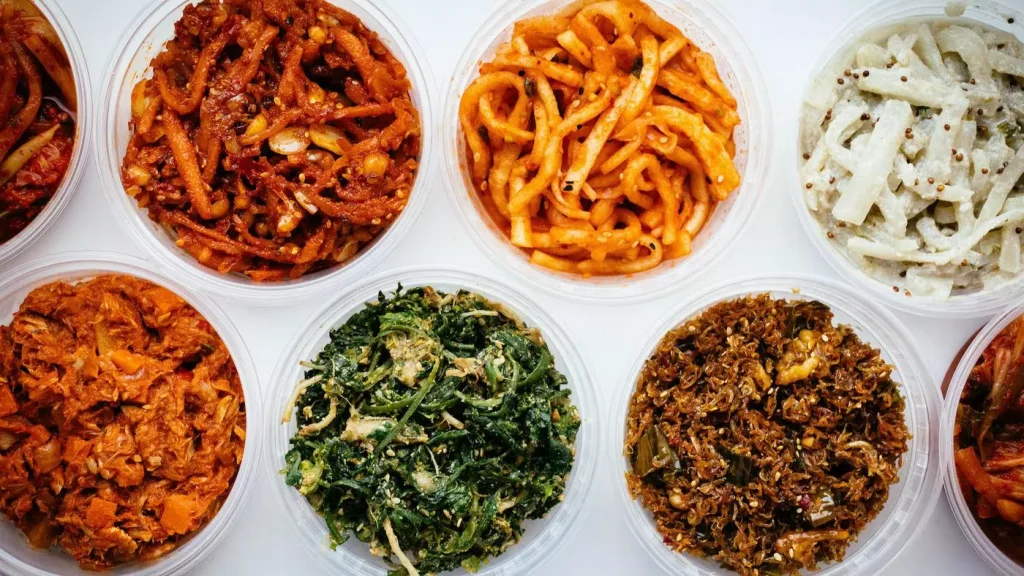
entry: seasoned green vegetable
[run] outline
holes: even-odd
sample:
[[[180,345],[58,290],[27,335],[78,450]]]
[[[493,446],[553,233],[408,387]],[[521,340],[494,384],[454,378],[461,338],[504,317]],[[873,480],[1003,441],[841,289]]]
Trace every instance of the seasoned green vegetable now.
[[[638,476],[645,476],[656,469],[666,468],[670,465],[677,469],[679,468],[679,459],[672,450],[668,440],[656,424],[651,424],[638,443],[634,459],[634,468]]]
[[[502,308],[473,293],[444,294],[427,287],[403,291],[401,285],[391,298],[382,294],[330,334],[331,340],[313,362],[302,364],[307,370],[284,417],[296,416],[298,429],[285,460],[285,482],[300,491],[324,518],[335,546],[354,534],[393,567],[393,576],[441,572],[461,567],[471,572],[519,540],[524,520],[539,518],[560,502],[574,458],[574,441],[581,423],[563,375],[554,368],[553,356],[539,334]]]

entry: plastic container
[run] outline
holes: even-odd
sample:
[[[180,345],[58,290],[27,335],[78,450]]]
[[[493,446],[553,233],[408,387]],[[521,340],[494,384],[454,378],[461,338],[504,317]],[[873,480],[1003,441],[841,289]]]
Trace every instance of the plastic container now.
[[[71,66],[74,79],[78,104],[76,116],[75,141],[70,162],[61,183],[45,207],[27,227],[5,243],[0,244],[0,266],[22,252],[52,226],[69,202],[80,181],[86,165],[90,149],[92,110],[91,91],[92,81],[89,74],[83,49],[69,21],[55,0],[31,0],[52,26],[63,45]]]
[[[105,252],[71,252],[34,260],[5,274],[0,283],[0,325],[8,324],[28,293],[35,288],[54,281],[76,282],[105,274],[126,274],[145,279],[170,289],[188,302],[210,322],[228,348],[240,377],[246,403],[247,429],[243,459],[228,497],[215,517],[174,551],[152,562],[125,564],[105,572],[112,576],[176,576],[186,574],[215,548],[235,523],[252,489],[262,454],[263,433],[262,400],[257,372],[241,335],[224,312],[210,300],[170,278],[150,271],[151,266],[141,259]],[[49,551],[31,548],[22,532],[4,517],[0,517],[0,574],[11,576],[85,576],[96,573],[81,570],[71,556],[55,548]]]
[[[393,251],[405,237],[425,206],[434,177],[435,136],[429,128],[434,122],[434,78],[413,35],[389,7],[373,0],[329,0],[334,4],[350,12],[376,33],[393,54],[405,65],[411,85],[412,100],[419,112],[423,131],[421,137],[421,163],[407,206],[390,226],[346,264],[296,279],[270,283],[256,283],[239,274],[221,274],[202,265],[174,244],[174,239],[126,194],[120,178],[120,168],[130,137],[129,127],[131,91],[137,83],[150,75],[151,60],[162,51],[164,43],[174,37],[173,26],[191,0],[156,0],[146,7],[130,26],[118,44],[104,77],[106,81],[98,114],[102,121],[95,142],[104,190],[115,214],[130,236],[158,262],[172,269],[191,285],[206,292],[256,305],[270,305],[311,299],[325,295],[364,277]]]
[[[953,430],[961,395],[970,373],[994,338],[1015,319],[1024,314],[1024,304],[1017,304],[995,317],[976,334],[963,353],[950,381],[945,397],[940,427],[940,448],[946,496],[956,519],[967,539],[982,558],[999,573],[1008,576],[1024,576],[1024,568],[1005,554],[985,535],[968,506],[958,482],[953,454]]]
[[[800,126],[797,122],[790,140],[793,146],[789,152],[793,161],[792,170],[787,170],[785,182],[802,225],[814,245],[831,266],[853,285],[892,307],[912,314],[931,317],[965,318],[986,316],[1003,309],[1024,292],[1024,275],[1019,276],[1016,280],[992,290],[952,296],[946,300],[910,296],[894,291],[892,285],[877,280],[864,273],[826,238],[825,232],[805,204],[799,170],[799,148]],[[1024,12],[996,0],[982,0],[958,3],[947,0],[904,0],[897,2],[878,0],[855,14],[846,26],[837,32],[831,45],[822,51],[802,94],[808,94],[815,78],[825,70],[833,59],[844,53],[866,35],[871,35],[881,28],[914,19],[949,19],[945,12],[946,8],[959,4],[966,9],[961,19],[971,20],[1001,30],[1011,32],[1024,42]],[[803,118],[804,100],[802,96],[794,117]],[[1012,25],[1008,21],[1011,17],[1016,21]]]
[[[297,333],[282,355],[269,388],[268,423],[270,434],[267,446],[268,470],[276,498],[315,558],[330,572],[366,576],[386,574],[386,563],[370,554],[368,545],[353,538],[333,552],[327,545],[328,532],[323,518],[316,514],[305,498],[295,489],[286,485],[281,474],[290,439],[297,432],[294,419],[282,426],[281,416],[296,385],[304,376],[299,361],[313,359],[329,341],[329,330],[341,325],[381,293],[393,293],[399,282],[405,288],[428,286],[447,292],[464,289],[506,306],[528,325],[539,329],[555,358],[555,367],[566,375],[572,394],[570,399],[577,407],[583,422],[576,440],[575,464],[568,479],[563,502],[552,509],[543,519],[526,521],[522,540],[497,558],[492,558],[477,572],[476,576],[509,576],[543,572],[538,566],[569,536],[590,492],[600,454],[600,436],[597,428],[599,397],[585,364],[563,328],[524,294],[475,274],[440,268],[408,268],[370,278],[318,312]],[[461,568],[450,574],[466,574]]]
[[[738,100],[741,123],[735,130],[736,163],[743,180],[741,186],[719,205],[705,227],[693,241],[693,253],[687,257],[663,263],[655,269],[634,275],[584,278],[577,275],[557,272],[532,264],[527,253],[513,245],[487,213],[469,177],[464,140],[458,118],[459,103],[465,90],[479,75],[480,64],[493,58],[497,47],[510,39],[513,24],[525,17],[552,13],[569,4],[569,0],[506,0],[473,37],[454,72],[445,104],[443,122],[439,128],[450,200],[461,215],[464,224],[494,260],[513,269],[532,285],[559,296],[585,301],[629,303],[660,295],[701,276],[701,272],[717,264],[742,232],[762,196],[770,176],[770,156],[771,112],[766,89],[756,61],[744,42],[742,36],[713,2],[701,0],[668,3],[660,0],[645,0],[660,16],[677,27],[700,48],[712,54],[722,79]]]
[[[754,294],[768,293],[775,298],[794,300],[817,300],[829,306],[834,314],[836,323],[851,326],[863,341],[881,350],[883,359],[894,367],[893,379],[900,384],[906,405],[905,422],[912,436],[900,473],[900,481],[890,487],[888,499],[883,509],[849,548],[843,562],[824,565],[815,574],[823,576],[872,575],[880,573],[924,527],[940,495],[941,479],[938,458],[938,420],[941,401],[938,389],[929,377],[927,368],[912,345],[912,337],[893,315],[842,286],[804,276],[771,276],[722,284],[695,295],[667,316],[667,320],[657,327],[640,350],[626,380],[615,393],[608,421],[609,448],[615,455],[611,463],[616,493],[624,508],[628,525],[645,550],[667,573],[697,576],[735,574],[711,561],[687,554],[675,552],[665,545],[650,513],[630,496],[623,477],[632,466],[623,453],[628,407],[643,365],[668,331],[701,313],[715,303]]]

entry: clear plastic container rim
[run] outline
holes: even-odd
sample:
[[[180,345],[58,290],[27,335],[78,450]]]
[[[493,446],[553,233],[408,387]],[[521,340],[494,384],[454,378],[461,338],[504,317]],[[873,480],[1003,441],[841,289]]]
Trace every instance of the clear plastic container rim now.
[[[845,279],[874,295],[891,308],[918,316],[949,318],[972,318],[986,316],[997,312],[1024,293],[1024,273],[1011,282],[989,291],[952,297],[946,300],[910,297],[893,291],[891,286],[869,276],[861,270],[827,240],[823,230],[805,204],[799,171],[799,146],[805,98],[809,92],[816,77],[824,71],[827,65],[845,49],[876,29],[907,19],[931,16],[948,19],[943,10],[950,4],[949,0],[877,0],[853,15],[834,35],[832,40],[814,63],[811,75],[805,82],[800,98],[795,104],[795,125],[785,129],[793,131],[788,139],[792,144],[792,163],[783,171],[786,175],[784,182],[803,229],[823,259]],[[998,16],[1005,28],[1007,16],[1014,16],[1018,24],[1024,21],[1024,13],[998,0],[973,0],[964,4],[966,11],[962,18],[978,21],[983,24],[993,25],[997,21],[987,22],[977,20],[973,16]]]
[[[831,308],[864,323],[864,331],[856,331],[862,336],[867,332],[877,339],[871,343],[892,359],[896,354],[904,361],[897,367],[906,405],[907,425],[913,435],[901,472],[901,488],[897,509],[882,512],[869,526],[882,522],[869,539],[857,542],[859,548],[840,562],[822,566],[815,574],[837,576],[877,574],[893,561],[924,528],[936,505],[941,489],[941,471],[936,456],[939,435],[937,421],[941,407],[941,398],[924,362],[913,345],[913,336],[889,310],[836,282],[805,274],[754,275],[719,283],[695,293],[673,309],[633,354],[634,360],[628,372],[623,374],[610,402],[605,427],[608,438],[604,441],[611,457],[610,471],[617,499],[622,507],[630,530],[648,554],[664,571],[692,576],[733,574],[727,570],[707,567],[705,560],[685,553],[676,553],[664,545],[662,537],[650,522],[650,513],[630,495],[623,477],[631,468],[623,453],[629,402],[644,364],[667,333],[716,303],[753,294],[773,293],[777,299],[787,292],[793,299],[818,299]]]
[[[755,58],[730,17],[709,0],[687,0],[681,3],[664,0],[644,0],[661,15],[670,13],[700,24],[715,44],[701,48],[724,52],[730,57],[724,64],[733,74],[741,92],[737,97],[746,108],[742,121],[747,125],[748,139],[746,166],[740,188],[732,193],[728,213],[718,230],[701,232],[715,234],[705,239],[698,234],[698,241],[705,243],[687,257],[664,263],[639,277],[619,276],[620,282],[588,285],[581,277],[548,271],[518,256],[506,237],[494,227],[489,215],[481,213],[471,196],[477,192],[466,182],[461,161],[462,139],[458,111],[462,92],[478,75],[478,64],[488,55],[487,46],[498,38],[506,36],[514,23],[551,0],[505,0],[483,23],[464,50],[452,74],[445,101],[442,121],[436,126],[438,143],[444,157],[444,177],[448,200],[460,217],[461,224],[487,253],[515,270],[517,278],[554,296],[579,302],[624,305],[660,296],[678,288],[679,282],[693,282],[705,270],[711,269],[723,260],[736,240],[746,232],[747,224],[766,194],[773,167],[774,146],[770,144],[773,118],[767,88]],[[561,4],[568,4],[570,0],[556,0]]]
[[[282,411],[301,375],[298,363],[320,352],[320,342],[332,328],[341,324],[380,292],[391,294],[400,282],[403,288],[434,286],[441,290],[465,289],[507,306],[530,326],[538,329],[556,357],[556,364],[568,378],[572,401],[581,414],[582,426],[577,439],[574,465],[567,482],[564,500],[535,525],[527,525],[523,539],[500,556],[491,559],[476,574],[480,576],[508,576],[531,573],[575,533],[579,518],[592,486],[601,452],[602,435],[599,428],[601,397],[588,368],[562,325],[530,299],[528,295],[509,285],[477,274],[446,267],[414,266],[378,274],[361,282],[327,304],[305,321],[292,337],[283,353],[268,387],[266,470],[278,504],[295,525],[299,537],[324,569],[362,576],[382,574],[384,566],[381,561],[367,562],[342,545],[332,552],[325,544],[326,530],[322,520],[295,489],[286,485],[280,473],[294,428],[294,418],[286,425],[282,424]],[[352,547],[367,546],[351,538]]]
[[[92,141],[92,80],[89,73],[85,55],[74,28],[56,1],[52,0],[31,0],[53,27],[62,43],[72,68],[78,104],[75,116],[75,139],[70,163],[59,186],[41,212],[30,223],[27,227],[5,243],[0,244],[0,266],[9,261],[26,249],[46,232],[58,219],[78,187],[90,157]]]
[[[167,276],[155,271],[149,262],[135,257],[112,252],[81,251],[55,254],[30,261],[12,270],[0,280],[0,301],[15,293],[64,278],[70,281],[78,281],[104,274],[127,274],[147,280],[171,290],[190,304],[209,321],[228,348],[240,377],[246,406],[246,435],[243,458],[228,497],[217,514],[182,545],[167,555],[151,562],[126,564],[111,570],[110,574],[118,576],[177,576],[186,574],[205,558],[224,538],[237,520],[253,489],[263,455],[264,423],[262,390],[257,371],[243,338],[228,316],[215,302]],[[61,575],[31,565],[14,557],[5,546],[0,548],[0,573],[28,576],[57,576]],[[63,554],[55,549],[52,554]],[[9,522],[5,517],[0,522]]]
[[[372,272],[409,234],[422,212],[432,191],[439,147],[432,126],[435,122],[437,83],[415,35],[389,5],[371,0],[327,0],[343,9],[353,9],[370,15],[370,20],[362,19],[369,29],[376,33],[406,68],[412,88],[411,95],[420,101],[417,106],[422,127],[420,164],[407,205],[392,224],[352,259],[342,265],[297,279],[270,283],[256,283],[238,276],[221,274],[200,264],[190,255],[161,242],[148,216],[125,191],[120,178],[121,155],[118,151],[115,136],[128,128],[117,124],[118,96],[133,85],[131,62],[136,53],[152,40],[153,57],[168,39],[150,39],[158,23],[196,0],[154,0],[143,7],[121,37],[111,55],[104,74],[105,82],[97,111],[101,129],[95,131],[95,146],[102,186],[120,224],[134,242],[156,261],[175,270],[192,284],[221,297],[237,299],[254,306],[271,306],[323,296]]]
[[[940,447],[946,497],[957,521],[965,536],[975,550],[991,567],[1004,576],[1024,576],[1024,568],[1005,554],[985,535],[967,504],[958,481],[954,458],[953,431],[962,392],[971,373],[977,362],[996,336],[1014,320],[1024,314],[1024,304],[1018,304],[1006,309],[990,321],[975,335],[963,354],[949,383],[943,405],[940,433]]]

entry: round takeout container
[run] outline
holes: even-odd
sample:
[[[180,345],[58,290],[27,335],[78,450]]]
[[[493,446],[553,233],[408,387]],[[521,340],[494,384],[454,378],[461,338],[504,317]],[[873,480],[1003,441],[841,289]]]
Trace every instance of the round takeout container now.
[[[905,295],[902,286],[897,293],[891,285],[871,277],[859,268],[827,238],[824,230],[805,203],[803,183],[800,176],[801,159],[799,155],[805,101],[817,77],[838,66],[833,62],[846,54],[864,38],[874,38],[890,27],[907,21],[936,19],[973,21],[1012,34],[1024,43],[1024,12],[998,0],[981,0],[959,3],[948,0],[877,0],[848,19],[849,23],[836,33],[831,44],[821,52],[821,56],[812,68],[812,75],[807,81],[794,116],[799,119],[791,138],[793,163],[785,182],[803,228],[820,254],[844,279],[887,305],[907,313],[930,317],[967,318],[990,315],[1006,307],[1024,292],[1024,273],[1013,281],[991,290],[955,295],[946,300]],[[955,5],[962,5],[965,11],[962,16],[951,18],[944,10]],[[842,67],[834,71],[842,75]],[[1014,25],[1007,21],[1014,18]]]
[[[324,296],[342,286],[362,278],[385,259],[407,235],[426,203],[434,173],[435,137],[431,128],[434,122],[434,81],[421,49],[413,35],[391,8],[371,0],[327,0],[357,17],[379,38],[405,67],[411,86],[410,95],[420,117],[421,129],[420,165],[407,205],[391,225],[354,257],[341,265],[292,280],[258,283],[241,274],[222,274],[201,264],[175,244],[171,233],[148,216],[126,192],[121,180],[121,164],[131,136],[129,129],[131,93],[137,83],[151,76],[150,63],[174,35],[174,24],[181,16],[186,5],[193,4],[195,0],[156,0],[141,12],[120,40],[105,74],[106,81],[98,111],[101,120],[95,143],[104,191],[116,217],[134,241],[159,263],[172,269],[190,284],[206,292],[256,305],[271,305]]]
[[[752,215],[769,180],[770,156],[771,112],[766,89],[756,60],[728,18],[711,3],[698,0],[671,3],[660,0],[644,0],[648,5],[702,49],[713,56],[721,77],[738,101],[738,111],[742,121],[733,134],[737,151],[735,162],[742,179],[741,186],[717,207],[703,229],[693,241],[693,253],[686,257],[664,262],[652,270],[632,275],[583,277],[579,275],[557,272],[531,263],[528,252],[514,246],[487,212],[469,176],[467,155],[458,112],[462,94],[479,75],[480,65],[491,60],[500,45],[510,40],[513,24],[523,18],[554,13],[569,4],[569,0],[506,0],[474,36],[455,69],[444,106],[444,117],[439,129],[450,201],[459,213],[464,224],[493,259],[513,269],[533,286],[556,295],[582,301],[628,303],[667,293],[681,283],[691,281],[721,261]]]
[[[963,390],[972,371],[983,353],[997,336],[1014,320],[1024,314],[1024,304],[1018,304],[1007,309],[994,318],[979,331],[967,345],[951,378],[946,393],[941,418],[940,441],[941,464],[944,477],[945,493],[957,522],[968,540],[976,551],[991,567],[1004,576],[1024,576],[1024,568],[1000,550],[982,530],[966,501],[958,480],[954,458],[954,430],[957,412]]]
[[[55,0],[31,0],[52,26],[64,47],[73,74],[78,105],[75,115],[75,140],[69,165],[60,184],[41,212],[31,221],[27,227],[6,242],[0,245],[0,266],[23,251],[52,226],[69,202],[80,181],[87,163],[90,146],[91,122],[92,118],[91,83],[84,52],[71,24]],[[39,71],[45,78],[45,72]]]
[[[863,341],[880,350],[882,359],[894,367],[892,377],[899,385],[905,401],[905,423],[912,436],[900,470],[899,482],[890,486],[888,499],[879,515],[861,532],[841,562],[824,565],[814,574],[826,576],[872,575],[880,573],[924,527],[938,499],[941,480],[937,455],[938,429],[937,420],[941,402],[938,390],[930,379],[927,368],[913,346],[911,336],[892,314],[842,286],[805,276],[769,276],[749,279],[718,285],[692,297],[667,316],[667,320],[657,327],[637,354],[626,380],[615,394],[608,419],[609,449],[616,452],[611,464],[616,493],[623,506],[628,525],[647,553],[668,573],[692,576],[727,576],[736,574],[713,561],[674,551],[665,545],[650,512],[630,495],[624,477],[633,467],[623,453],[628,409],[642,368],[667,332],[693,318],[719,302],[765,293],[776,299],[821,301],[833,311],[835,324],[849,325]]]
[[[74,283],[109,274],[129,275],[150,281],[171,290],[189,303],[211,324],[227,347],[240,377],[246,408],[246,434],[243,458],[231,489],[219,512],[204,526],[192,534],[175,550],[153,561],[127,563],[104,572],[112,576],[179,576],[189,573],[220,543],[237,519],[252,489],[262,454],[263,424],[261,390],[256,370],[242,337],[226,314],[213,302],[169,277],[150,271],[151,266],[137,258],[107,252],[71,252],[34,260],[13,270],[0,281],[0,324],[7,325],[26,297],[34,288],[56,281]],[[0,516],[0,573],[15,576],[84,576],[97,574],[80,569],[72,557],[55,547],[50,550],[39,550],[31,547],[23,533],[4,517]]]
[[[281,471],[285,466],[285,457],[297,428],[294,417],[282,425],[282,414],[297,384],[305,374],[298,362],[314,359],[330,340],[329,332],[344,323],[382,293],[392,295],[399,282],[404,289],[427,286],[449,293],[462,289],[479,294],[491,301],[505,306],[530,326],[538,329],[555,358],[555,367],[567,377],[571,401],[578,409],[582,423],[576,440],[574,465],[566,484],[563,501],[548,512],[545,518],[525,521],[522,539],[499,556],[490,558],[475,576],[511,576],[539,572],[542,564],[570,535],[590,493],[600,452],[600,438],[597,428],[599,397],[589,372],[565,330],[526,295],[506,286],[473,274],[450,269],[417,267],[404,269],[376,276],[360,284],[316,313],[294,336],[291,344],[282,355],[269,387],[267,469],[275,496],[312,554],[327,571],[364,576],[378,576],[387,573],[386,562],[370,554],[369,545],[353,537],[333,551],[328,547],[329,535],[325,522],[296,489],[286,485]],[[467,574],[461,568],[447,574]]]

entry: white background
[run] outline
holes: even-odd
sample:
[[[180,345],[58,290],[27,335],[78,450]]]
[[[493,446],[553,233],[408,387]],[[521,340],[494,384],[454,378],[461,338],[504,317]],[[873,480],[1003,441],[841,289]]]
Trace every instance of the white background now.
[[[838,30],[865,4],[865,0],[714,0],[746,40],[765,77],[779,143],[796,119],[796,103],[813,64]],[[766,199],[721,266],[679,288],[679,296],[706,284],[753,273],[800,272],[835,278],[835,274],[804,236],[787,193],[785,169],[795,163],[791,158],[777,157],[774,181],[765,186]],[[536,300],[561,321],[587,361],[605,398],[624,384],[636,350],[665,312],[674,308],[678,298],[671,296],[627,307],[589,307],[537,293]],[[272,497],[268,476],[261,473],[254,491],[234,530],[194,573],[206,576],[225,574],[324,574]],[[577,528],[540,570],[544,574],[660,574],[628,530],[619,504],[614,497],[611,474],[602,464]],[[493,265],[473,243],[438,182],[433,185],[427,207],[405,243],[382,264],[378,271],[410,265],[434,264],[455,266],[515,283],[514,275]],[[416,35],[439,86],[445,85],[470,38],[498,4],[497,0],[377,0],[392,5]],[[56,225],[25,253],[4,267],[11,267],[50,253],[84,249],[109,250],[143,256],[114,221],[102,195],[95,162],[91,160],[79,189]],[[937,575],[992,574],[962,535],[943,496],[927,526],[886,571],[886,575],[920,574]],[[111,50],[144,3],[139,0],[59,0],[83,44],[97,95]],[[221,301],[247,340],[265,387],[280,351],[320,304],[297,302],[286,308],[249,308]],[[984,320],[945,321],[898,315],[913,332],[937,387],[955,353]]]

